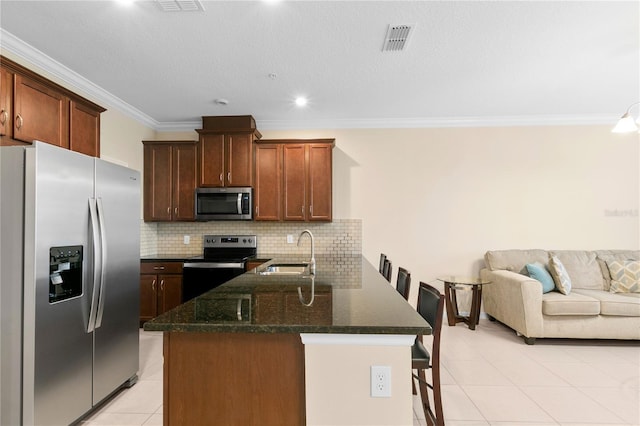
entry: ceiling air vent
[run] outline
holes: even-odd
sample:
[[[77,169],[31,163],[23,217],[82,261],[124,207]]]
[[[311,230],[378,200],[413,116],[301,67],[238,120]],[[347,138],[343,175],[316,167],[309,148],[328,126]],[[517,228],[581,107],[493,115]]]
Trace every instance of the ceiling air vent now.
[[[162,10],[166,12],[177,12],[204,11],[204,8],[200,0],[156,0]]]
[[[408,45],[411,35],[413,32],[414,25],[408,24],[410,25],[389,25],[387,33],[385,37],[384,43],[382,51],[401,51],[405,49]]]

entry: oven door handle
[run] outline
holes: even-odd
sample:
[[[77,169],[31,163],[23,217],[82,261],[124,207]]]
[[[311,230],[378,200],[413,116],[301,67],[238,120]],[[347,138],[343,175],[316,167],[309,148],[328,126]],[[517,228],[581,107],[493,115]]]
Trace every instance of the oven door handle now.
[[[242,215],[242,194],[240,191],[237,195],[237,214]]]
[[[244,269],[245,266],[244,263],[232,262],[183,262],[183,268],[213,269],[231,268],[236,269]]]

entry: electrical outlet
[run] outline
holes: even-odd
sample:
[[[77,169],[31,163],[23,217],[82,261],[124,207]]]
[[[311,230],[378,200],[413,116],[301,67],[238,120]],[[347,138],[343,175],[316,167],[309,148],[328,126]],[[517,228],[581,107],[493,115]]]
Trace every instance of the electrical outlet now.
[[[183,244],[187,245],[190,244],[190,236],[188,235],[184,235],[183,238]]]
[[[391,366],[371,366],[371,397],[391,397]]]
[[[294,239],[294,235],[290,234],[288,234],[287,237],[287,243],[289,244],[293,244],[295,242]]]

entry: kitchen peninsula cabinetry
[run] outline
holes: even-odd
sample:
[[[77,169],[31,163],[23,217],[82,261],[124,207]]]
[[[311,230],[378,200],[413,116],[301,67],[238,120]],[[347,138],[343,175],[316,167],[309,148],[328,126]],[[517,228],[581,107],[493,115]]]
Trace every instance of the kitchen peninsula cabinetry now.
[[[195,193],[197,174],[197,141],[143,141],[144,147],[144,221],[193,221],[195,216]]]
[[[98,157],[100,153],[100,115],[105,109],[85,99],[13,62],[1,56],[0,111],[0,132],[3,136],[2,144],[11,144],[17,141],[31,143],[35,139],[75,151]]]
[[[199,170],[198,187],[248,187],[253,186],[253,142],[262,136],[255,127],[255,122],[251,116],[223,116],[221,117],[203,117],[203,129],[197,130],[199,137],[198,153],[199,161]]]
[[[140,323],[145,322],[181,304],[182,302],[182,262],[141,262],[140,269]]]
[[[314,140],[265,140],[257,142],[256,149],[255,220],[309,221],[332,221],[332,150],[334,146],[334,139],[316,139]]]

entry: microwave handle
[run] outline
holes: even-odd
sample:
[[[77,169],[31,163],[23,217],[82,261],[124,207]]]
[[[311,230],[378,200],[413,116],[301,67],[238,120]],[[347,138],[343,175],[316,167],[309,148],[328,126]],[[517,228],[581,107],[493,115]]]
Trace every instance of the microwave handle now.
[[[242,194],[240,191],[237,195],[237,212],[240,216],[242,213]]]

